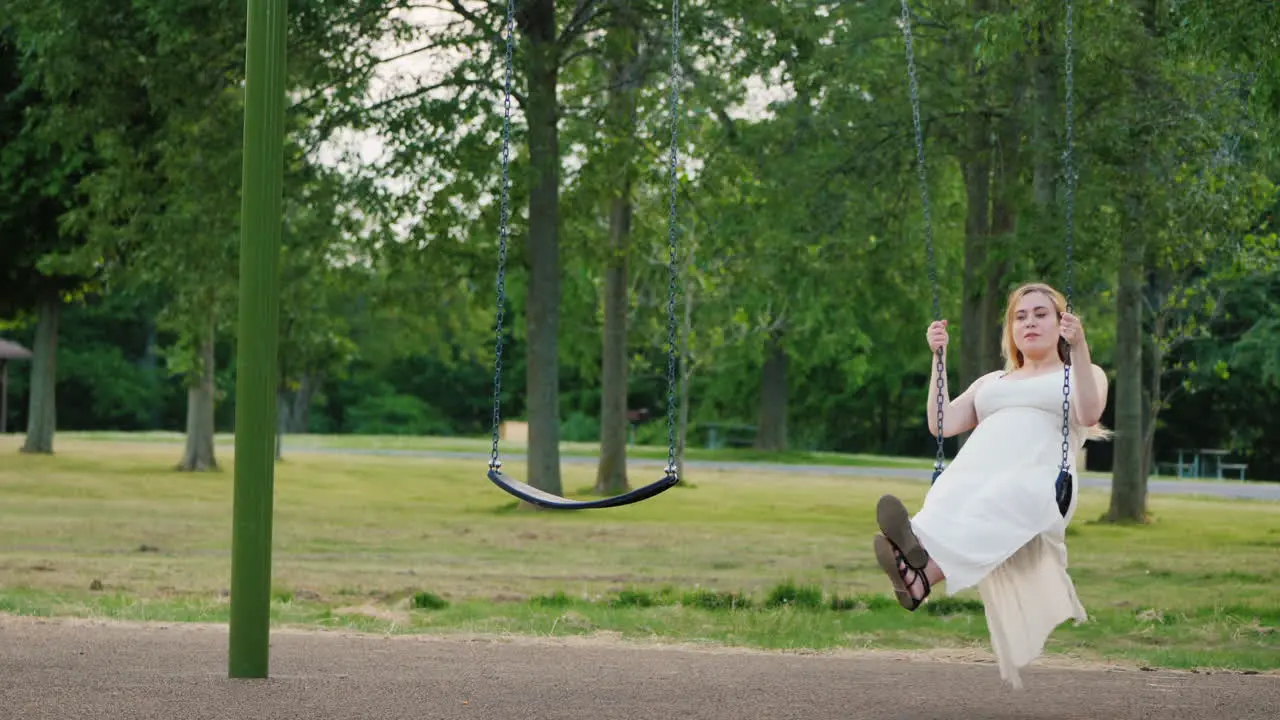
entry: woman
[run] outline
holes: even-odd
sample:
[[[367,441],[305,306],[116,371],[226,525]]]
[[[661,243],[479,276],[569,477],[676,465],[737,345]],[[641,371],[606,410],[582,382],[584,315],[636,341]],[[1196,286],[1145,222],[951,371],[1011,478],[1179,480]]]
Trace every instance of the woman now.
[[[1018,671],[1039,655],[1051,630],[1070,617],[1080,623],[1087,617],[1066,570],[1065,529],[1076,509],[1075,491],[1066,510],[1058,508],[1055,486],[1062,457],[1064,367],[1069,364],[1070,394],[1069,470],[1075,478],[1074,460],[1085,439],[1107,437],[1099,422],[1107,399],[1107,377],[1092,361],[1080,319],[1067,311],[1064,296],[1046,284],[1023,284],[1009,295],[1001,343],[1006,368],[980,377],[963,394],[951,401],[945,385],[945,365],[941,390],[936,364],[930,384],[929,425],[935,428],[939,392],[943,393],[945,437],[974,430],[952,463],[938,477],[914,518],[892,494],[880,498],[876,516],[882,533],[873,540],[877,559],[891,580],[900,603],[912,612],[929,596],[932,586],[945,580],[950,595],[976,585],[983,601],[993,645],[1004,680],[1020,688]],[[931,323],[926,337],[934,354],[948,345],[946,320]]]

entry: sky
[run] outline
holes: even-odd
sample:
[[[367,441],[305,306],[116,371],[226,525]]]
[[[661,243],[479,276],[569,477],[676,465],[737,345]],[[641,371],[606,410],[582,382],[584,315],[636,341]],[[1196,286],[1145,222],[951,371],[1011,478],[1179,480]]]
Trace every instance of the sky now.
[[[442,79],[461,59],[459,55],[446,49],[434,50],[411,54],[380,66],[375,76],[371,100],[390,96],[412,86],[415,82],[430,83]],[[747,81],[744,102],[728,109],[730,116],[739,119],[763,119],[769,115],[768,104],[790,96],[790,89],[775,72],[769,79],[755,77]],[[424,31],[416,43],[400,44],[386,42],[379,50],[383,57],[395,57],[422,45],[433,28],[438,28],[460,19],[454,11],[422,6],[403,15]],[[353,151],[365,162],[373,162],[385,153],[385,143],[379,135],[367,133],[344,133],[333,143],[321,149],[321,162],[337,163],[342,150]],[[570,169],[578,164],[571,148],[566,154],[565,162]],[[494,114],[503,112],[502,97],[494,93]],[[518,104],[512,103],[512,123],[521,122]],[[498,148],[495,144],[495,169],[498,165]],[[495,68],[496,77],[501,78],[501,68]],[[686,47],[683,52],[697,51]]]

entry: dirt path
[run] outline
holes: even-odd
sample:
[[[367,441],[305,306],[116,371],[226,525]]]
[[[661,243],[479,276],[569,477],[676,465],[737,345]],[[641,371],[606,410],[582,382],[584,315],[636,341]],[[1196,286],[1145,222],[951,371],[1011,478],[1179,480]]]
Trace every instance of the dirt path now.
[[[48,621],[0,616],[0,718],[30,720],[247,720],[308,719],[432,720],[437,718],[691,720],[872,720],[999,720],[1276,719],[1280,703],[1280,675],[1199,674],[1094,668],[1040,667],[1024,673],[1025,691],[1005,689],[994,666],[986,663],[919,659],[900,653],[792,654],[647,646],[601,639],[385,637],[296,631],[273,633],[271,681],[233,681],[226,678],[226,626],[105,624],[76,621]]]

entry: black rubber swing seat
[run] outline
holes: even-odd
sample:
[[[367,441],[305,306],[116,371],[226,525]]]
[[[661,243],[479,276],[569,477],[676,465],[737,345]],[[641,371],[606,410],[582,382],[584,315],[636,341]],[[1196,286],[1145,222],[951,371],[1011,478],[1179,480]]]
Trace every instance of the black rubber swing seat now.
[[[1074,488],[1074,479],[1071,473],[1066,470],[1060,470],[1055,483],[1055,499],[1061,516],[1066,517],[1068,513],[1073,498]]]
[[[588,500],[574,500],[550,493],[509,477],[497,469],[489,469],[488,478],[501,489],[516,497],[543,508],[567,510],[594,509],[617,507],[628,505],[651,498],[675,486],[680,481],[677,475],[666,475],[658,481],[615,496]]]

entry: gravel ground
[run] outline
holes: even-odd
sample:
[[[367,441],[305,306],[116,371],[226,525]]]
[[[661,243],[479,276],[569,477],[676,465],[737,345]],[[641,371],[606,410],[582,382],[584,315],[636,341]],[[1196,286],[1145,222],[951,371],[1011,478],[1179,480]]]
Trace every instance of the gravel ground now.
[[[980,654],[883,652],[788,653],[644,644],[611,638],[391,637],[334,632],[275,630],[272,635],[271,680],[231,680],[226,677],[227,629],[221,625],[149,624],[36,619],[0,615],[0,718],[18,720],[270,720],[301,717],[308,720],[482,718],[509,720],[575,719],[736,720],[761,719],[1080,720],[1280,719],[1280,673],[1253,674],[1147,671],[1046,658],[1024,674],[1025,689],[1013,692],[1000,682],[996,668]]]

